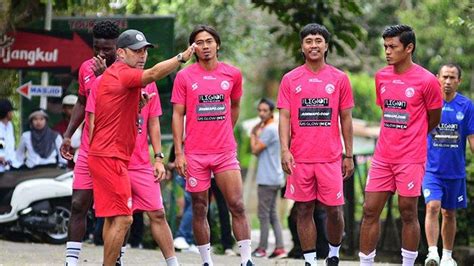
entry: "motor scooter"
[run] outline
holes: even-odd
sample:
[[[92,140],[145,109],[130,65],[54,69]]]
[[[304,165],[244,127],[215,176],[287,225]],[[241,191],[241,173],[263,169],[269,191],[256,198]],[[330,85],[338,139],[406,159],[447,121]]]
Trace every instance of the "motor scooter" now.
[[[71,204],[73,173],[72,171],[55,167],[44,167],[39,169],[7,171],[0,174],[0,234],[7,238],[17,237],[21,235],[27,236],[33,240],[55,244],[64,244],[67,240],[68,224],[71,214],[70,208]]]

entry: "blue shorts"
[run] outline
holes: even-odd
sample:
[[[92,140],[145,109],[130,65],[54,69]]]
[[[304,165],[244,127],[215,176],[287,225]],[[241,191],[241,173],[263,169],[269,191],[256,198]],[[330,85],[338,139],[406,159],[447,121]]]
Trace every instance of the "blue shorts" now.
[[[436,200],[441,201],[441,208],[446,209],[458,209],[467,208],[467,201],[466,180],[465,178],[457,179],[444,179],[436,177],[426,172],[422,185],[423,193],[425,200],[426,205],[429,201]]]

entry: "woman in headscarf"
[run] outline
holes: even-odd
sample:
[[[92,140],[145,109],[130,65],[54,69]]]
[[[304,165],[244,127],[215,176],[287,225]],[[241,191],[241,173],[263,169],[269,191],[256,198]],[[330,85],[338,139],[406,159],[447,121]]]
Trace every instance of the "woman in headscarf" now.
[[[40,109],[34,111],[29,115],[30,131],[27,131],[22,134],[18,148],[16,152],[16,164],[14,167],[18,168],[24,164],[28,168],[33,168],[37,166],[65,166],[67,162],[60,155],[59,149],[62,142],[62,137],[57,132],[52,130],[47,124],[48,120],[48,115],[44,110]]]

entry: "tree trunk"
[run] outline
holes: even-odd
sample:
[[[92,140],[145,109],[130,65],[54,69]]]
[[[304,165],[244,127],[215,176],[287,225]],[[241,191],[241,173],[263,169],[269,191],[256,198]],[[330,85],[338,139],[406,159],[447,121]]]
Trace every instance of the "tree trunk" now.
[[[0,1],[0,35],[3,35],[6,31],[8,29],[8,25],[10,20],[11,2],[10,0],[6,0],[4,1]]]

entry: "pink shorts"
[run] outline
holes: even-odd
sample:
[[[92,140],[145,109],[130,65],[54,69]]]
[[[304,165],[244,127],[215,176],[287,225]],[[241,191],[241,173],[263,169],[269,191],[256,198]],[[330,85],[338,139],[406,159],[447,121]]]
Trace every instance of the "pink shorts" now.
[[[287,177],[287,183],[285,197],[300,202],[308,202],[316,199],[327,206],[339,206],[344,204],[343,186],[342,163],[340,159],[334,162],[324,163],[296,163],[296,166],[293,170],[293,174]]]
[[[132,194],[133,212],[148,211],[154,211],[158,210],[163,209],[163,203],[162,199],[161,194],[160,184],[155,182],[155,177],[152,170],[149,166],[144,168],[134,169],[129,169],[128,172],[130,179]]]
[[[88,164],[87,157],[88,156],[79,154],[79,155],[75,164],[74,171],[73,185],[73,189],[78,190],[92,190],[93,188],[93,183],[92,178],[90,175],[89,167]]]
[[[200,192],[205,191],[210,188],[211,180],[211,171],[214,175],[229,170],[240,170],[240,168],[236,152],[223,152],[225,153],[211,154],[187,154],[185,155],[187,163],[187,172],[188,176],[186,184],[186,190],[190,192]]]
[[[406,197],[417,197],[421,195],[421,187],[425,170],[425,163],[389,163],[373,160],[368,174],[365,192],[384,192],[388,191],[393,193],[397,191],[399,195]]]

